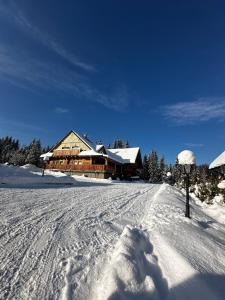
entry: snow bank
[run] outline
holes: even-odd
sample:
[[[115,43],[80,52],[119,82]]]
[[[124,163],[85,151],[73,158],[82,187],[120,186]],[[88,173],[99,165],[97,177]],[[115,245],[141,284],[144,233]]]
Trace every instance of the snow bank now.
[[[123,231],[122,235],[116,244],[114,250],[104,271],[103,276],[99,283],[99,286],[97,290],[97,294],[94,298],[99,300],[114,299],[137,299],[144,299],[147,295],[151,297],[150,299],[157,299],[157,295],[155,285],[150,275],[149,267],[150,265],[149,261],[151,260],[152,246],[146,234],[142,230],[127,225]]]
[[[73,178],[71,178],[60,172],[55,172],[47,170],[45,172],[45,176],[42,176],[42,169],[37,167],[33,165],[28,164],[21,167],[15,166],[10,165],[0,164],[0,186],[5,187],[6,185],[15,186],[37,185],[54,184],[71,184],[75,182]]]
[[[164,184],[151,200],[151,204],[143,218],[142,225],[148,232],[151,237],[151,242],[154,247],[153,253],[158,259],[158,264],[162,271],[163,275],[167,280],[168,286],[168,290],[164,292],[164,296],[160,295],[160,299],[170,299],[168,300],[181,299],[196,300],[203,299],[207,300],[224,299],[225,287],[224,288],[225,271],[224,248],[225,245],[224,240],[225,228],[223,224],[217,222],[215,218],[219,218],[219,209],[214,210],[215,214],[206,214],[206,208],[197,206],[194,200],[190,198],[191,210],[191,219],[184,218],[185,204],[185,197],[180,191],[173,187]],[[220,207],[220,212],[224,214],[224,208]]]
[[[218,188],[223,189],[225,189],[225,180],[221,181],[218,185]]]
[[[196,160],[193,152],[189,150],[185,150],[179,153],[177,159],[178,157],[178,160],[179,164],[183,165],[188,164],[193,165],[191,164],[195,164],[195,160]]]
[[[208,203],[202,202],[201,202],[195,194],[191,193],[192,198],[194,199],[196,204],[201,207],[205,214],[211,217],[221,224],[225,224],[225,206],[224,202],[223,195],[220,194],[220,195],[214,197],[211,205],[206,204]]]
[[[64,173],[57,171],[49,170],[45,170],[44,175],[42,177],[43,169],[42,169],[30,164],[25,165],[20,167],[11,165],[4,164],[0,164],[0,187],[13,186],[19,186],[19,187],[28,185],[29,187],[36,186],[46,186],[47,184],[62,185],[72,185],[81,186],[91,184],[89,185],[96,184],[112,184],[112,179],[105,179],[89,178],[82,176],[75,175],[73,176],[69,176]]]

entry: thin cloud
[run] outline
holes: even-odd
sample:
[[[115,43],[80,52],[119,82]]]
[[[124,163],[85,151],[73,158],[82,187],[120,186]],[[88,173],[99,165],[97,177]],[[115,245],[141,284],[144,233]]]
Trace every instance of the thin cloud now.
[[[20,88],[24,88],[37,93],[46,90],[50,91],[67,93],[75,98],[79,98],[85,101],[94,102],[116,111],[124,111],[129,104],[128,95],[125,87],[121,87],[115,86],[110,93],[101,91],[92,85],[88,77],[94,74],[91,72],[80,72],[81,70],[90,71],[95,71],[94,67],[82,61],[72,54],[67,51],[61,46],[48,36],[42,32],[30,22],[14,1],[10,1],[5,3],[0,3],[0,15],[4,17],[8,23],[10,22],[18,27],[31,38],[36,40],[49,49],[70,63],[79,68],[73,69],[69,68],[65,65],[60,64],[58,61],[54,63],[49,61],[48,62],[36,58],[32,58],[30,54],[21,49],[2,44],[0,46],[0,79],[8,82]]]
[[[225,119],[225,98],[201,98],[195,101],[185,102],[179,102],[175,104],[164,106],[161,109],[163,116],[167,119],[178,125],[182,125],[195,124],[200,122],[204,122],[215,119],[217,120],[221,120]]]
[[[54,52],[60,57],[72,65],[81,69],[85,71],[96,71],[95,67],[81,60],[76,56],[74,54],[70,53],[45,33],[41,32],[35,25],[30,22],[23,12],[15,3],[11,1],[9,5],[4,4],[0,4],[0,13],[4,16],[7,21],[12,22],[24,32],[37,41],[37,40],[43,45]]]
[[[83,100],[100,104],[110,109],[117,111],[124,111],[129,103],[128,98],[128,94],[125,87],[117,87],[109,93],[105,93],[97,89],[91,85],[87,77],[76,72],[55,64],[47,63],[36,59],[30,58],[28,54],[22,54],[18,51],[12,51],[10,48],[0,45],[0,79],[8,82],[18,87],[27,89],[30,91],[38,91],[40,94],[40,89],[44,91],[45,90],[57,92],[62,92]]]
[[[56,107],[54,111],[59,114],[64,114],[69,112],[70,111],[66,108],[58,107],[57,108]]]
[[[18,130],[29,131],[31,132],[36,131],[41,131],[45,130],[41,127],[37,126],[27,123],[24,122],[7,119],[1,117],[0,122],[0,127],[5,129],[4,130],[4,131],[11,130],[16,128]],[[19,132],[21,131],[17,131]]]
[[[47,46],[49,47],[56,53],[61,57],[73,65],[82,69],[86,71],[96,71],[96,68],[93,66],[84,62],[79,60],[78,58],[73,55],[69,53],[63,48],[55,42],[51,41],[53,42],[48,43],[47,41]]]
[[[192,148],[199,148],[204,147],[204,144],[200,143],[185,143],[184,145],[189,147]]]

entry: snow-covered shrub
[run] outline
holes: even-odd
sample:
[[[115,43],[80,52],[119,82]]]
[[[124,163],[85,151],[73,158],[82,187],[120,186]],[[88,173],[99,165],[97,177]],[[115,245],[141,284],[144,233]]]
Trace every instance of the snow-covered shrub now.
[[[217,183],[216,182],[212,182],[208,181],[210,182],[202,182],[196,183],[194,189],[194,193],[201,201],[206,203],[209,204],[213,204],[213,199],[217,196],[222,195],[224,200],[225,200],[225,192],[223,196],[223,192],[217,187]]]

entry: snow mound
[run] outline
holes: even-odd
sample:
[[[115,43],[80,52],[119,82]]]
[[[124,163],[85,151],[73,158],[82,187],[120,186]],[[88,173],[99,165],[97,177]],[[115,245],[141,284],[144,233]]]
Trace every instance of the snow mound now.
[[[221,181],[218,185],[218,188],[223,189],[225,189],[225,180]]]
[[[195,156],[193,152],[189,150],[185,150],[179,153],[177,159],[178,157],[178,160],[179,164],[183,165],[188,164],[195,164]]]
[[[155,259],[151,259],[151,255],[153,248],[145,232],[138,228],[127,225],[123,231],[120,238],[116,244],[108,265],[107,265],[102,277],[97,294],[95,298],[100,300],[113,299],[144,299],[147,295],[151,297],[150,299],[157,299],[157,294],[154,282],[150,275],[149,267],[150,265],[149,261]]]
[[[0,186],[5,187],[6,185],[15,186],[37,185],[56,184],[71,184],[76,181],[74,179],[60,172],[56,172],[45,170],[45,176],[42,176],[42,169],[37,167],[33,165],[28,164],[20,167],[10,165],[0,164]]]
[[[20,167],[23,169],[25,169],[29,171],[40,172],[41,169],[34,165],[30,164],[26,164],[26,165]]]

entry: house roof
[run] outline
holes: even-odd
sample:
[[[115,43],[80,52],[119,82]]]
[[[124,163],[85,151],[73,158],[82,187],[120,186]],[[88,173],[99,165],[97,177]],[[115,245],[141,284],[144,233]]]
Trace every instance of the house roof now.
[[[81,136],[74,131],[72,132],[79,137],[82,141],[92,149],[95,150],[96,147],[95,144],[86,137],[85,136]]]
[[[222,166],[223,165],[225,165],[225,151],[222,153],[210,164],[209,169],[211,169]]]
[[[49,152],[45,153],[39,156],[41,157],[45,158],[43,157],[49,157],[53,156],[53,153],[52,152]]]
[[[53,156],[53,153],[52,152],[48,152],[43,154],[40,156],[44,161],[50,160],[48,159]]]
[[[78,156],[82,156],[80,157],[85,156],[101,156],[104,154],[100,153],[99,153],[92,149],[93,150],[89,150],[80,152]]]
[[[138,153],[140,149],[138,148],[125,148],[121,149],[106,149],[106,155],[101,153],[96,152],[95,150],[91,150],[83,151],[78,155],[80,156],[100,156],[107,157],[122,164],[129,163],[135,163]]]
[[[86,137],[85,136],[81,136],[77,133],[75,131],[71,130],[68,134],[59,141],[55,146],[51,148],[50,152],[52,152],[63,140],[69,136],[69,134],[73,133],[88,146],[89,150],[83,151],[79,153],[80,158],[81,157],[88,156],[100,156],[107,157],[112,160],[116,161],[122,164],[129,163],[135,163],[138,154],[140,149],[139,147],[133,148],[128,148],[110,149],[106,149],[103,144],[98,144],[96,145],[92,142]],[[104,147],[106,154],[104,153],[99,153],[99,151]]]
[[[106,149],[107,154],[109,157],[122,163],[135,163],[138,153],[140,149],[141,148],[137,147],[135,148],[128,148],[110,149]]]
[[[103,149],[104,145],[102,144],[98,144],[97,143],[96,148],[97,153],[100,149],[101,150],[102,147]]]

